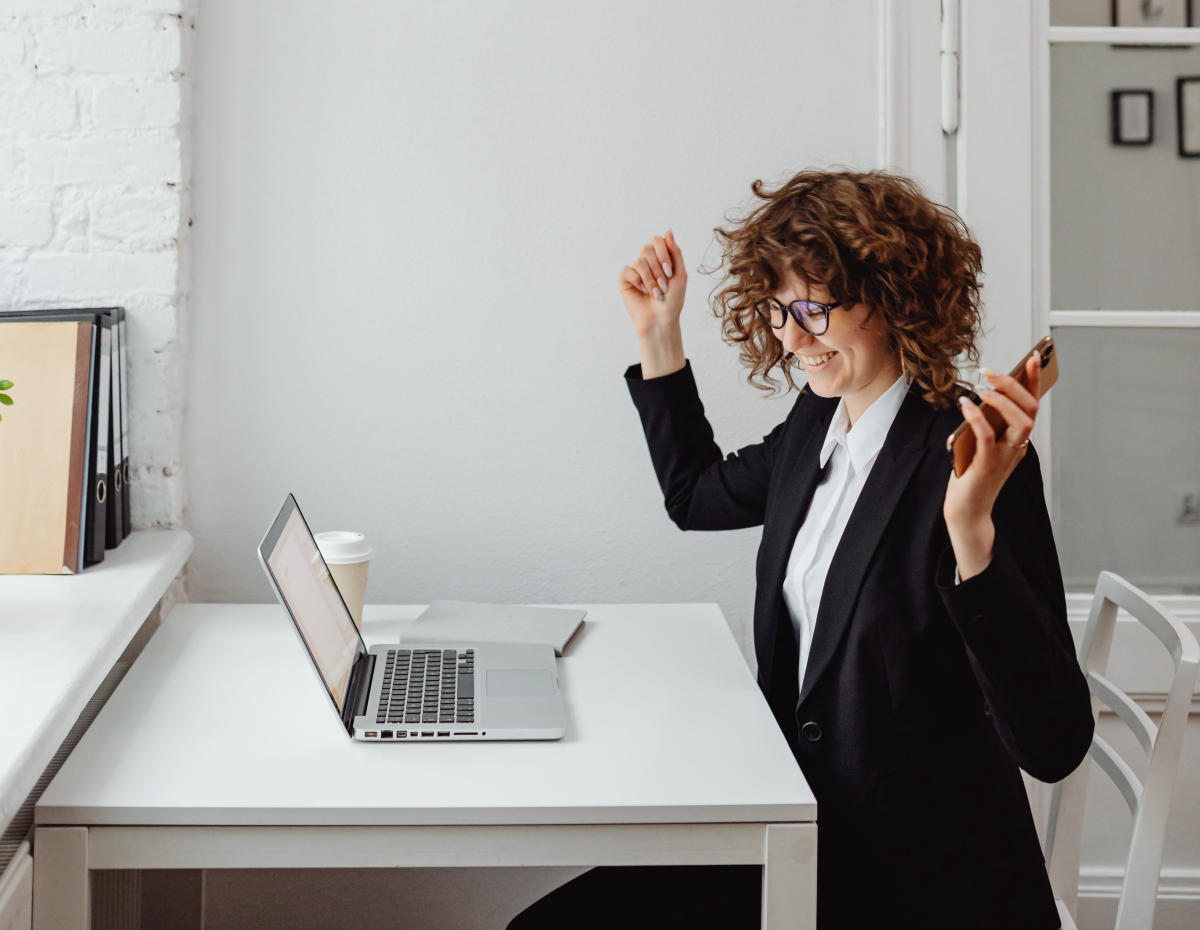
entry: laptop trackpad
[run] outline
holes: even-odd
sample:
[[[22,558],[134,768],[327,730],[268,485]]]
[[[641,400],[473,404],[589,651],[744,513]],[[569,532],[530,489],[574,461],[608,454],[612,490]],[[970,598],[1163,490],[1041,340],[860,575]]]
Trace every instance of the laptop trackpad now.
[[[486,675],[486,694],[492,697],[541,697],[555,694],[554,680],[550,671],[545,669],[488,669]]]

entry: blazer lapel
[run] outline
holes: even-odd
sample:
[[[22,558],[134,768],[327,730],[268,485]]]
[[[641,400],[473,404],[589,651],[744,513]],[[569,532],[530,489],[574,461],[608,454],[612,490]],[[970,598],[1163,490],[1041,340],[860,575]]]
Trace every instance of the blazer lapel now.
[[[819,455],[837,401],[826,401],[821,411],[814,419],[797,453],[788,457],[777,466],[784,476],[771,520],[764,529],[763,552],[765,561],[760,565],[758,590],[763,602],[756,607],[756,616],[762,619],[755,626],[757,656],[772,656],[772,668],[760,668],[759,681],[768,692],[773,684],[778,660],[788,656],[777,648],[777,637],[783,635],[777,627],[786,622],[793,646],[787,668],[779,671],[796,680],[796,653],[790,621],[782,595],[782,585],[791,549],[800,526],[805,516],[822,473],[819,464]]]
[[[848,627],[869,565],[900,498],[928,447],[927,436],[936,414],[916,391],[910,389],[887,436],[876,461],[855,505],[834,555],[823,589],[799,702],[803,703],[828,665]]]

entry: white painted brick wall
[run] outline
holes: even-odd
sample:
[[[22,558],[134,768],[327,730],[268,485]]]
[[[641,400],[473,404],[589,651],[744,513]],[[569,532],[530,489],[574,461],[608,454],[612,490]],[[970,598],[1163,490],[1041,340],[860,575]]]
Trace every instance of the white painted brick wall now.
[[[182,452],[184,350],[180,336],[188,295],[186,252],[189,226],[190,64],[197,0],[0,0],[0,309],[117,304],[127,307],[130,341],[131,467],[134,527],[182,526],[187,518]]]
[[[24,56],[25,44],[23,38],[19,35],[4,31],[0,28],[0,72],[6,72],[18,67]]]
[[[53,232],[52,205],[49,201],[26,200],[22,201],[0,201],[0,241],[17,245],[42,246],[48,243]]]
[[[64,14],[78,11],[83,5],[82,0],[0,0],[0,17],[11,17],[15,18],[39,16],[59,16]]]
[[[174,83],[165,83],[158,85],[123,86],[106,87],[96,91],[92,103],[92,117],[97,129],[132,129],[177,126],[180,118],[180,95]]]
[[[167,73],[175,71],[180,64],[180,30],[177,19],[173,25],[164,23],[163,27],[125,29],[110,31],[72,29],[47,36],[38,49],[40,72],[47,74],[59,72],[80,74],[88,72],[118,74]]]

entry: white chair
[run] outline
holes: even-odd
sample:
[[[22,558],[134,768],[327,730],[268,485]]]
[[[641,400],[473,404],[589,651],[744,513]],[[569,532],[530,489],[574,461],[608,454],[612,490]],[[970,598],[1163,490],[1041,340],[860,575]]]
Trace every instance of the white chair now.
[[[1102,702],[1132,730],[1148,759],[1144,785],[1129,766],[1097,732],[1088,752],[1102,771],[1110,777],[1130,807],[1133,817],[1132,836],[1114,930],[1150,930],[1153,920],[1167,821],[1200,655],[1196,638],[1171,612],[1136,587],[1113,573],[1100,573],[1079,655],[1092,696],[1093,717]],[[1118,608],[1123,609],[1150,630],[1173,656],[1175,670],[1158,727],[1137,704],[1105,678]],[[1086,763],[1052,789],[1046,843],[1048,867],[1064,930],[1074,930],[1077,905],[1081,834],[1088,776],[1091,768]]]

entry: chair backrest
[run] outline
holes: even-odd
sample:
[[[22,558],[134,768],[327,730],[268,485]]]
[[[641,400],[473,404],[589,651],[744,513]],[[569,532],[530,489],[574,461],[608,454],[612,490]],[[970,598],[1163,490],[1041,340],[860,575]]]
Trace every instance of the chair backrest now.
[[[1133,831],[1114,930],[1146,930],[1152,926],[1167,821],[1200,655],[1195,636],[1171,612],[1141,590],[1110,571],[1100,573],[1079,655],[1092,696],[1093,717],[1102,703],[1132,730],[1148,760],[1144,785],[1098,731],[1088,752],[1102,771],[1110,777],[1129,806],[1133,817]],[[1158,726],[1153,723],[1142,708],[1105,678],[1118,609],[1125,610],[1155,635],[1174,659],[1174,674]],[[1053,787],[1046,841],[1048,869],[1053,887],[1074,918],[1076,911],[1083,812],[1090,768],[1085,762],[1073,774]]]

